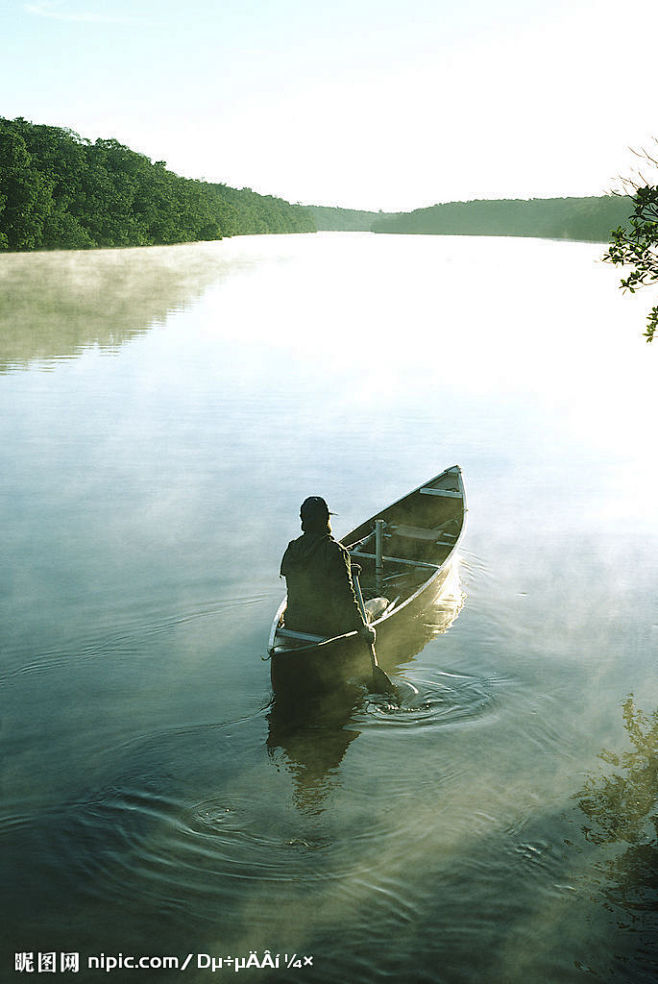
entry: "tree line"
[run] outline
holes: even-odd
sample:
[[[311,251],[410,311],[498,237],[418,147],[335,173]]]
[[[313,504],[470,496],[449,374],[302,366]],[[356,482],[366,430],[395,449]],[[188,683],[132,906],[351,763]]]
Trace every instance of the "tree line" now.
[[[450,202],[402,214],[292,204],[277,197],[259,195],[248,188],[236,189],[223,184],[183,178],[168,170],[164,161],[154,161],[112,139],[88,140],[67,129],[0,117],[0,251],[161,245],[249,234],[315,232],[319,229],[383,233],[536,237],[611,243],[605,260],[631,267],[631,274],[620,282],[622,287],[631,291],[658,283],[658,186],[644,180],[628,182],[630,194],[579,198]],[[658,304],[649,311],[646,336],[650,341],[658,328]],[[644,151],[639,155],[653,167],[658,166],[658,158]]]
[[[632,200],[625,196],[610,195],[598,197],[516,200],[481,200],[440,204],[406,213],[380,216],[373,221],[371,228],[373,232],[382,233],[535,237],[600,242],[608,241],[612,229],[625,224],[632,210]]]
[[[220,239],[226,236],[267,233],[316,232],[314,220],[308,209],[274,197],[260,195],[247,188],[237,189],[221,184],[183,178],[168,170],[163,160],[154,162],[113,139],[98,139],[93,143],[70,130],[28,122],[21,118],[10,120],[0,117],[0,249],[27,250],[44,248],[75,249],[98,247],[141,246]]]

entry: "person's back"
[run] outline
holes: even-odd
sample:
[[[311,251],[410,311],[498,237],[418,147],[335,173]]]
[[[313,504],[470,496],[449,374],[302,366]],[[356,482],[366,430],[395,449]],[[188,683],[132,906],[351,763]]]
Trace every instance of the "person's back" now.
[[[286,577],[288,595],[285,623],[287,629],[327,636],[334,636],[353,630],[361,631],[368,639],[375,634],[364,622],[355,596],[352,578],[349,552],[332,537],[329,521],[330,514],[325,501],[319,497],[311,497],[302,504],[300,512],[303,535],[289,543],[281,563],[281,574]]]

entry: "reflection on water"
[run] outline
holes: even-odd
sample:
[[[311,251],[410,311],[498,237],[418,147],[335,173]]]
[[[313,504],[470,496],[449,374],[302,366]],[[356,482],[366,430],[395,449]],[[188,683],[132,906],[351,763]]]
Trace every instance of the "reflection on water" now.
[[[250,236],[238,241],[191,244],[162,247],[50,252],[2,255],[0,265],[0,373],[34,363],[50,363],[73,357],[92,345],[107,350],[116,350],[125,342],[157,325],[163,325],[170,313],[188,308],[205,293],[210,284],[253,265],[255,259],[248,249]],[[267,255],[265,248],[260,251],[261,263]]]
[[[599,754],[602,761],[615,770],[610,774],[590,776],[578,796],[579,806],[590,822],[582,828],[586,839],[593,844],[615,846],[619,849],[604,862],[607,883],[605,897],[632,919],[633,913],[644,910],[656,910],[658,906],[658,709],[649,715],[636,706],[632,693],[625,700],[623,706],[624,728],[634,750],[619,754],[605,749]]]
[[[361,688],[338,687],[325,696],[294,704],[276,695],[269,709],[267,747],[270,759],[276,768],[284,768],[292,777],[294,802],[298,809],[311,813],[320,812],[331,788],[340,782],[339,767],[349,746],[360,735],[360,730],[350,726],[352,715],[363,697]]]
[[[434,597],[430,597],[421,611],[410,615],[403,615],[392,620],[390,631],[383,637],[383,641],[378,648],[378,656],[387,672],[395,673],[416,656],[434,639],[448,631],[459,615],[466,601],[466,593],[461,582],[460,575],[463,559],[456,555],[451,561],[446,577],[438,589]]]
[[[582,792],[579,804],[584,813],[594,822],[595,826],[583,828],[587,839],[597,844],[620,842],[637,844],[651,836],[658,842],[658,709],[649,716],[636,706],[633,695],[629,695],[623,703],[624,727],[635,750],[619,754],[606,750],[599,753],[603,762],[620,770],[611,776],[592,777],[588,779]],[[649,826],[653,826],[653,835],[648,834]]]

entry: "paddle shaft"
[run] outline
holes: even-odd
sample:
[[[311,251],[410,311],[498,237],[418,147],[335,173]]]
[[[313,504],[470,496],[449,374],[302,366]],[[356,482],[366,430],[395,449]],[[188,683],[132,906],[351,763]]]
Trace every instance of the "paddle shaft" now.
[[[392,689],[393,685],[386,673],[382,670],[378,663],[374,643],[368,643],[373,673],[373,679],[376,686],[383,685],[387,689]],[[353,570],[353,581],[357,602],[365,624],[368,624],[358,573]]]

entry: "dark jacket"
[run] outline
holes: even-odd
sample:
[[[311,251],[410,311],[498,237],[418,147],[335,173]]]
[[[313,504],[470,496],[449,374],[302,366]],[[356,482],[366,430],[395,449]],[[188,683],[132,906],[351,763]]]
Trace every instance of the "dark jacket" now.
[[[293,630],[328,636],[338,635],[355,629],[361,629],[364,624],[356,599],[352,580],[350,556],[347,550],[328,533],[306,533],[290,542],[284,554],[281,564],[281,574],[286,577],[288,598],[285,619],[286,627]]]

